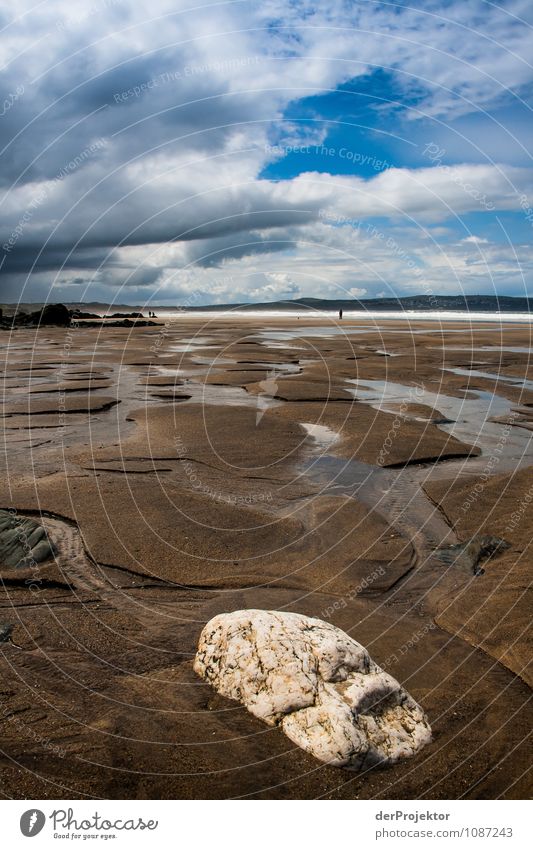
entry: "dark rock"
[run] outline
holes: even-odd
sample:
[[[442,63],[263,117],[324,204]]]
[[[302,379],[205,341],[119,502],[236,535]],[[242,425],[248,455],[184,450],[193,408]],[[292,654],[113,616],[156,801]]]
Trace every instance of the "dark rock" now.
[[[61,326],[69,326],[71,318],[70,313],[67,307],[62,304],[51,304],[45,306],[42,310],[38,319],[37,323],[40,324],[56,325]],[[39,315],[38,313],[33,315]]]
[[[77,309],[71,311],[71,318],[75,320],[84,319],[99,319],[102,317],[95,313],[81,311]]]
[[[54,555],[53,547],[48,538],[47,533],[42,525],[30,518],[21,516],[6,510],[0,510],[0,568],[14,569],[29,568],[37,563],[41,563]]]
[[[10,642],[14,626],[10,623],[0,622],[0,643]]]
[[[4,326],[8,320],[11,327],[21,326],[24,327],[29,327],[45,325],[62,326],[69,326],[71,319],[71,315],[69,310],[62,304],[49,304],[39,310],[28,313],[18,311],[9,319],[3,319]]]
[[[160,326],[157,322],[144,319],[142,320],[136,319],[134,320],[128,319],[122,320],[105,320],[95,321],[91,320],[84,322],[83,327],[88,328],[98,327],[99,328],[134,327],[138,328]]]
[[[489,535],[476,535],[466,542],[440,549],[436,552],[438,557],[444,564],[456,566],[472,575],[482,575],[485,571],[480,564],[509,548],[509,543],[500,538]]]

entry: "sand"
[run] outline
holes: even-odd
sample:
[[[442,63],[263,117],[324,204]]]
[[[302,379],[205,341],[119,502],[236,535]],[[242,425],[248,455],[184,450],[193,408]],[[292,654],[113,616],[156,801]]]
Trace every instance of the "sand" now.
[[[5,447],[0,506],[43,522],[56,549],[56,558],[28,570],[1,569],[0,634],[2,753],[0,763],[5,794],[17,798],[523,798],[528,792],[526,735],[531,723],[528,600],[533,483],[530,434],[533,418],[528,326],[421,322],[383,322],[368,330],[369,322],[278,319],[203,319],[200,315],[152,328],[51,328],[4,333],[2,417]],[[248,607],[293,611],[331,621],[358,641],[425,707],[435,740],[411,762],[355,775],[319,763],[235,704],[216,695],[191,669],[202,626],[215,614]],[[501,536],[509,545],[482,564],[478,576],[450,551],[479,534]]]

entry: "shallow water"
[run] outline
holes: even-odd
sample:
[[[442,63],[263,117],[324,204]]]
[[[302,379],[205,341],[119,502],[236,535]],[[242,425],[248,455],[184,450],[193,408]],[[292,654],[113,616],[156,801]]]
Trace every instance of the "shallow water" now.
[[[529,347],[515,346],[492,346],[470,347],[463,347],[439,346],[433,350],[457,351],[466,352],[499,352],[524,353],[533,356],[533,349]]]
[[[348,337],[374,331],[376,329],[373,325],[369,325],[360,327],[342,326],[330,326],[326,325],[317,327],[296,327],[285,330],[267,330],[261,331],[256,335],[264,340],[271,341],[282,341],[290,339],[312,337],[326,338],[341,335]]]
[[[494,393],[478,389],[468,389],[462,399],[426,389],[422,384],[412,386],[386,381],[355,379],[346,379],[347,383],[355,385],[354,394],[355,399],[369,403],[376,410],[397,414],[397,410],[390,407],[391,403],[400,404],[418,403],[440,411],[444,416],[452,421],[448,423],[429,424],[428,426],[436,426],[468,445],[478,446],[485,453],[498,446],[504,441],[502,450],[515,458],[521,457],[530,445],[530,434],[519,428],[512,428],[511,432],[504,437],[505,424],[488,421],[494,417],[509,417],[511,410],[512,402]]]
[[[304,326],[295,325],[289,329],[277,330],[265,330],[257,332],[256,337],[260,339],[262,345],[267,344],[271,347],[294,347],[296,346],[287,344],[290,340],[299,339],[303,341],[307,338],[319,338],[324,339],[337,337],[342,334],[348,342],[354,336],[363,336],[372,333],[378,333],[383,336],[388,333],[415,335],[433,334],[437,333],[446,334],[465,334],[465,328],[452,328],[445,326],[417,328],[413,327],[406,329],[384,325],[379,323],[355,326],[338,322],[334,325]],[[490,326],[486,327],[468,327],[468,333],[494,331],[494,327]],[[511,323],[508,327],[503,325],[499,329],[500,333],[513,328]],[[381,353],[387,353],[382,348]]]
[[[339,433],[324,425],[302,422],[301,425],[306,431],[309,436],[314,440],[317,445],[323,449],[327,449],[335,442],[339,439]]]
[[[187,353],[191,353],[195,351],[195,349],[199,347],[203,348],[208,347],[217,347],[216,342],[213,338],[197,336],[192,338],[179,340],[179,343],[173,343],[167,346],[167,350],[174,352]]]
[[[456,542],[455,534],[425,494],[421,486],[429,470],[410,467],[391,469],[365,463],[354,458],[348,459],[336,456],[332,453],[316,454],[322,447],[316,444],[315,449],[299,466],[298,471],[320,487],[320,493],[355,498],[371,510],[375,511],[407,538],[413,542],[419,561],[423,561],[432,555],[433,551],[440,546]]]
[[[298,470],[320,487],[322,493],[353,497],[375,510],[413,542],[419,563],[431,558],[437,548],[457,543],[456,535],[440,512],[425,494],[423,487],[428,480],[438,478],[453,480],[465,475],[494,474],[530,465],[530,433],[517,428],[488,421],[489,416],[509,416],[511,403],[498,395],[480,390],[469,391],[464,398],[456,398],[419,387],[386,381],[350,379],[345,382],[354,385],[354,397],[383,412],[392,403],[420,403],[439,410],[456,421],[450,423],[428,424],[429,428],[437,426],[469,445],[477,445],[483,450],[480,457],[467,457],[442,463],[423,464],[394,469],[368,464],[354,458],[347,459],[334,455],[334,444],[341,435],[328,428],[315,431],[316,437],[305,460],[299,464]],[[495,466],[488,467],[487,454],[498,458]]]
[[[224,365],[233,364],[233,360],[229,358],[220,356],[210,356],[198,355],[195,353],[191,360],[192,364],[203,365],[207,365],[215,368],[219,366]]]
[[[254,408],[259,411],[269,409],[281,404],[282,402],[267,395],[253,395],[247,392],[244,388],[226,385],[218,385],[199,383],[186,379],[184,383],[176,386],[176,400],[179,400],[179,395],[187,396],[181,403],[201,404],[227,406],[244,406]],[[150,387],[152,394],[163,393],[167,390],[172,391],[172,387]],[[159,403],[164,402],[164,397],[153,398]],[[173,398],[169,395],[169,401],[173,402]]]
[[[531,380],[510,375],[504,375],[500,373],[494,373],[456,367],[446,367],[441,370],[449,372],[462,376],[485,378],[529,389],[533,389],[533,381]]]
[[[236,366],[235,370],[239,371],[239,366],[241,366],[243,371],[247,370],[254,371],[256,367],[266,369],[275,374],[300,374],[303,368],[298,363],[282,362],[243,361],[235,361],[231,360],[230,362]]]

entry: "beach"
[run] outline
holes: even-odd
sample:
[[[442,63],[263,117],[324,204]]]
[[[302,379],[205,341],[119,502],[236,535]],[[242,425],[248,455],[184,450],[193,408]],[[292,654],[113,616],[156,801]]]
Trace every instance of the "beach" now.
[[[190,314],[160,316],[148,327],[45,327],[4,332],[2,413],[4,444],[0,508],[44,526],[55,556],[17,569],[4,567],[0,615],[1,715],[5,743],[1,754],[3,785],[12,798],[162,798],[516,799],[527,796],[527,729],[531,726],[530,595],[527,566],[531,558],[533,383],[530,322],[520,317],[382,317]],[[375,661],[407,688],[429,717],[434,739],[415,758],[393,767],[353,773],[322,764],[194,675],[192,664],[201,630],[215,614],[249,608],[296,612],[331,622],[366,647]]]

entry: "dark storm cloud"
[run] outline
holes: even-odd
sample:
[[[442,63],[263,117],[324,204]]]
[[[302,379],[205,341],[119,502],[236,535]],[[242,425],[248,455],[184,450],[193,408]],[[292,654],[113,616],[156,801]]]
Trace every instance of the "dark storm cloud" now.
[[[272,120],[272,110],[261,106],[261,101],[244,94],[229,93],[225,85],[215,85],[211,74],[191,76],[182,81],[174,81],[166,76],[174,73],[175,64],[152,57],[133,61],[92,78],[90,63],[77,59],[75,68],[60,68],[32,85],[26,85],[16,105],[4,116],[1,126],[3,151],[0,178],[4,186],[53,178],[95,139],[107,138],[111,147],[108,163],[110,168],[116,168],[155,150],[164,152],[187,151],[220,152],[236,126],[244,120]],[[19,77],[13,74],[2,83],[5,91],[16,91]]]
[[[246,231],[224,237],[217,237],[211,238],[206,242],[202,241],[187,245],[187,264],[203,268],[211,268],[220,266],[224,262],[262,254],[270,254],[284,251],[295,245],[295,240],[284,235],[287,227],[280,225],[280,229],[272,228],[270,233],[266,235],[260,235],[251,231]],[[286,224],[294,223],[293,221]]]
[[[31,249],[25,248],[15,249],[12,253],[5,254],[2,269],[2,274],[9,274],[16,273],[23,274],[33,271],[51,271],[63,268],[68,269],[80,269],[93,270],[102,266],[109,258],[109,251],[87,250],[79,250],[69,256],[66,252],[55,248],[43,252],[38,248]]]
[[[192,201],[184,209],[170,203],[170,208],[158,211],[158,198],[148,191],[139,197],[130,196],[126,202],[114,194],[115,185],[100,187],[96,198],[92,195],[78,204],[60,225],[54,222],[50,229],[36,227],[34,231],[23,231],[20,238],[6,251],[3,272],[59,268],[93,268],[110,261],[112,249],[118,246],[135,246],[177,242],[201,242],[195,253],[201,264],[212,265],[229,256],[238,257],[254,251],[238,247],[243,242],[255,245],[258,253],[269,250],[267,236],[247,235],[262,228],[276,232],[288,226],[314,220],[317,214],[317,204],[314,209],[277,209],[275,201],[268,204],[270,208],[224,216],[227,200],[224,195],[209,204]],[[265,201],[257,196],[257,206]],[[34,220],[39,221],[38,210]]]

